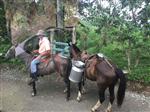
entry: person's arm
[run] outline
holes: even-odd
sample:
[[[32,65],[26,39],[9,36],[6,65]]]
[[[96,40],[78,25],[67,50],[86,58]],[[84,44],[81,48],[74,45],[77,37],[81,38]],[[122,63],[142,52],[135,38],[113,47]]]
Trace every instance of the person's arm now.
[[[37,57],[35,58],[39,59],[43,56],[50,56],[50,50],[47,50],[47,51],[40,53],[41,54]]]
[[[50,50],[48,50],[39,54],[41,55],[39,56],[46,56],[50,55]]]

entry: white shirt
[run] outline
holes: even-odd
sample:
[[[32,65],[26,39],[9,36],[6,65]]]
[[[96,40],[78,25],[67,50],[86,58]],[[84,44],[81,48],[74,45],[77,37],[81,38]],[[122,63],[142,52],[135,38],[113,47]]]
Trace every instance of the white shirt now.
[[[50,44],[50,42],[47,37],[44,37],[40,39],[39,44],[39,53],[42,53],[46,51],[51,49]]]

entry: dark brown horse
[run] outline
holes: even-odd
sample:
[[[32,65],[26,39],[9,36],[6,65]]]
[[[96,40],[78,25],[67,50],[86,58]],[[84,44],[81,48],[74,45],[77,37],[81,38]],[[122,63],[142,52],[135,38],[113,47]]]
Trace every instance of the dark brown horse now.
[[[98,92],[99,98],[97,102],[93,107],[91,110],[95,112],[98,109],[105,99],[105,91],[108,87],[110,95],[109,101],[110,100],[108,108],[107,107],[106,112],[108,112],[112,111],[112,105],[115,98],[114,95],[114,88],[119,78],[119,86],[117,94],[117,102],[118,106],[121,106],[123,102],[125,96],[126,84],[126,80],[125,75],[122,71],[122,70],[117,68],[112,62],[102,56],[96,54],[91,56],[85,52],[81,52],[79,48],[74,44],[70,44],[70,53],[71,57],[75,60],[81,60],[85,62],[85,67],[84,76],[88,79],[92,81],[96,81],[98,88]],[[81,93],[80,91],[79,97],[81,97]]]
[[[61,54],[53,54],[49,60],[45,63],[40,63],[38,66],[38,73],[37,71],[38,76],[42,76],[49,75],[53,74],[54,72],[58,74],[64,78],[64,81],[66,85],[68,89],[66,90],[70,91],[70,87],[67,86],[69,86],[71,85],[67,83],[71,83],[70,82],[68,78],[70,72],[68,68],[71,67],[71,61],[70,59],[60,55]],[[16,56],[22,60],[25,64],[27,68],[27,71],[30,72],[30,64],[32,60],[32,55],[28,53],[24,50],[24,46],[25,42],[22,42],[22,43],[16,46],[13,46],[9,49],[5,55],[6,59],[15,58],[15,55]],[[33,82],[32,85],[33,89],[32,96],[35,96],[37,92],[36,87],[36,82]],[[68,93],[66,99],[68,100],[70,96],[71,95],[67,92]]]

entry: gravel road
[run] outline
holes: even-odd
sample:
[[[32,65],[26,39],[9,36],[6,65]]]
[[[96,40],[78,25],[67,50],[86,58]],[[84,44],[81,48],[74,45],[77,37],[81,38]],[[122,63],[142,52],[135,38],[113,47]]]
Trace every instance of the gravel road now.
[[[62,80],[56,81],[57,77],[56,78],[55,74],[41,78],[39,80],[37,83],[37,92],[38,92],[37,96],[33,97],[31,95],[31,87],[27,85],[27,80],[28,82],[29,78],[26,72],[21,72],[20,68],[18,68],[12,67],[14,68],[6,67],[0,67],[0,111],[3,112],[90,112],[91,107],[96,103],[98,97],[97,93],[96,84],[93,82],[87,81],[86,87],[87,91],[85,95],[83,95],[81,103],[76,101],[77,93],[77,88],[76,84],[72,83],[71,86],[71,97],[70,101],[67,102],[65,99],[65,95],[63,92],[64,88],[64,84]],[[127,91],[125,99],[123,104],[121,108],[118,108],[116,104],[116,99],[113,105],[113,112],[150,112],[150,96],[144,96],[143,94],[139,94],[131,91]],[[100,112],[104,112],[107,106],[108,102],[108,91],[106,91],[106,100],[98,111]],[[117,86],[116,89],[117,91]]]

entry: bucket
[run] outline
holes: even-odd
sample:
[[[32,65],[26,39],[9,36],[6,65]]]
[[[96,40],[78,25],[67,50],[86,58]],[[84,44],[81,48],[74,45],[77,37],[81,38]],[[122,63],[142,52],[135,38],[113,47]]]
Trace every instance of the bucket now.
[[[69,80],[76,83],[81,82],[84,69],[85,64],[81,61],[74,61],[73,64],[69,78]]]

